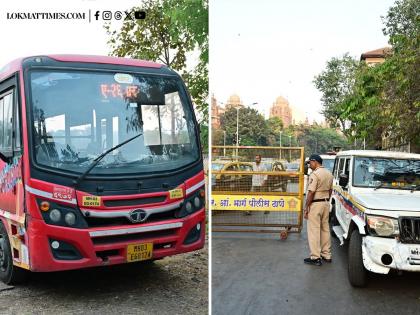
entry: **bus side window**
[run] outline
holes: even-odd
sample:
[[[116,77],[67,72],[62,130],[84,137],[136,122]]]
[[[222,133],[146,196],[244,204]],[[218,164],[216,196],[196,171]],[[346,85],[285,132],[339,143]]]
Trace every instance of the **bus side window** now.
[[[0,96],[0,152],[8,157],[12,157],[12,144],[13,118],[12,120],[13,112],[13,94],[9,91],[4,94]]]
[[[13,129],[13,138],[14,144],[13,142],[14,147],[14,151],[20,153],[21,149],[21,127],[20,110],[19,105],[17,100],[17,96],[14,92],[14,117],[13,122],[14,120]]]

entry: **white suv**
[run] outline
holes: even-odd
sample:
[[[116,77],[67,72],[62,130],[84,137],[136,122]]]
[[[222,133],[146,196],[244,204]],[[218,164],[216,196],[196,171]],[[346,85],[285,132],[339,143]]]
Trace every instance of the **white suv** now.
[[[342,151],[337,154],[333,172],[334,178],[330,220],[333,230],[342,243],[348,240],[348,275],[350,283],[355,286],[366,286],[367,271],[386,274],[392,269],[406,271],[420,271],[420,154],[379,151]]]

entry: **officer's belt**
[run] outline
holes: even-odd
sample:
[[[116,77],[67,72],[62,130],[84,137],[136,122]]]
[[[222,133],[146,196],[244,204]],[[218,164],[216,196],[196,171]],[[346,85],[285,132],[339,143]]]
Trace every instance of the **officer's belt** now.
[[[329,202],[329,198],[325,198],[323,199],[316,199],[312,200],[312,204],[314,202]]]

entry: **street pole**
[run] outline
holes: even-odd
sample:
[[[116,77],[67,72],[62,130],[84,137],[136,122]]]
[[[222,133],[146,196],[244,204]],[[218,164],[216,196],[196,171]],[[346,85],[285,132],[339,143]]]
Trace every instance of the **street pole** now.
[[[223,146],[224,146],[223,153],[224,151],[223,155],[226,156],[226,132],[224,129],[223,133],[224,137]]]
[[[282,158],[282,148],[281,150],[282,144],[282,130],[280,130],[280,161]]]
[[[366,142],[364,137],[363,139],[363,145],[365,151],[366,149]]]
[[[292,136],[290,134],[289,136],[289,147],[291,147],[291,140]],[[291,162],[291,149],[289,149],[289,162]]]
[[[239,138],[239,106],[236,107],[237,113],[237,118],[236,139],[236,155],[238,158],[238,154]]]

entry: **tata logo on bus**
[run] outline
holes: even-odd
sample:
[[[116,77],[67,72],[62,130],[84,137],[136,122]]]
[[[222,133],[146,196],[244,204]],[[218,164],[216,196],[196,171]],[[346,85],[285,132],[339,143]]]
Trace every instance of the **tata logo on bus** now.
[[[141,209],[136,209],[131,211],[130,210],[129,216],[129,220],[133,223],[139,223],[145,221],[147,215],[146,211],[145,211]]]

